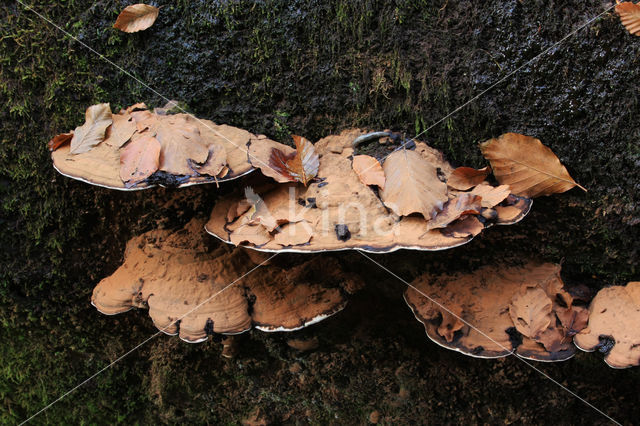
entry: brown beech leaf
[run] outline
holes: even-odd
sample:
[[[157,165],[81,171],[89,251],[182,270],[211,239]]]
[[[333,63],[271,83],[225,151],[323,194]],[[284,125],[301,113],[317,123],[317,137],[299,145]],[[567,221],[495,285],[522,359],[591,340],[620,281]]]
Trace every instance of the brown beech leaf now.
[[[153,25],[159,14],[159,9],[153,6],[144,4],[135,4],[126,7],[119,15],[113,27],[124,32],[131,33],[147,29],[148,28]]]
[[[210,155],[209,148],[203,139],[195,119],[185,114],[167,115],[154,114],[148,111],[139,111],[130,113],[134,118],[139,132],[148,131],[157,138],[162,147],[159,170],[176,175],[193,175],[194,171],[191,166],[193,163],[200,164],[206,163]]]
[[[134,138],[120,151],[120,176],[122,180],[130,186],[143,180],[149,177],[158,169],[160,156],[161,146],[157,139],[149,134],[145,134]]]
[[[511,193],[509,185],[501,185],[497,187],[492,186],[487,184],[480,184],[475,187],[470,193],[470,194],[479,196],[483,199],[481,201],[482,207],[488,208],[492,208],[506,199]]]
[[[481,169],[476,169],[468,167],[458,167],[453,171],[447,180],[447,185],[453,189],[462,190],[467,190],[483,182],[486,177],[491,173],[491,168],[487,166]]]
[[[513,194],[530,198],[564,192],[576,186],[586,191],[586,189],[575,182],[554,153],[539,140],[532,137],[514,133],[506,133],[496,139],[492,139],[480,144],[483,156],[490,161],[495,176],[500,183],[509,185]]]
[[[402,149],[393,153],[386,158],[383,168],[386,179],[384,187],[380,192],[380,196],[384,204],[400,216],[407,216],[413,213],[420,213],[428,220],[433,218],[435,214],[443,208],[443,204],[448,200],[447,193],[447,185],[439,180],[436,168],[415,151]]]
[[[106,138],[104,143],[117,148],[122,147],[125,143],[131,139],[136,130],[136,124],[130,114],[127,113],[123,114],[112,114],[112,124],[107,129],[105,134]]]
[[[74,133],[72,130],[72,132],[59,134],[53,137],[48,143],[48,147],[50,151],[54,151],[60,147],[69,143],[73,137]]]
[[[353,157],[352,166],[362,183],[366,185],[376,185],[381,188],[383,188],[385,183],[385,176],[382,167],[376,158],[366,155],[358,155]]]
[[[480,196],[464,193],[463,193],[445,203],[443,210],[437,213],[434,219],[428,222],[427,223],[427,231],[437,228],[445,228],[452,222],[464,215],[473,214],[480,214],[482,208]]]
[[[312,143],[300,136],[292,135],[296,148],[296,152],[291,155],[287,155],[277,148],[272,148],[269,165],[281,175],[291,181],[297,181],[302,183],[306,186],[317,175],[319,167],[319,157],[315,150]]]
[[[556,314],[562,325],[567,336],[573,336],[582,330],[587,326],[589,316],[588,309],[580,306],[572,306],[568,308],[558,307],[554,308]]]
[[[70,154],[80,154],[88,151],[100,143],[105,139],[105,134],[106,130],[112,123],[112,115],[109,103],[104,103],[91,106],[87,109],[85,114],[86,120],[84,124],[76,128],[71,143]]]
[[[525,336],[535,340],[547,329],[555,317],[552,312],[552,302],[543,289],[539,287],[531,287],[523,284],[519,292],[514,295],[509,306],[509,314],[517,330]]]
[[[209,154],[207,159],[204,164],[200,165],[197,164],[191,160],[189,160],[192,169],[196,172],[201,175],[218,176],[224,169],[227,163],[226,151],[223,145],[219,143],[214,143],[209,146]]]
[[[617,14],[620,16],[621,22],[629,32],[633,35],[640,36],[640,4],[635,4],[631,2],[623,2],[616,5],[615,9]]]

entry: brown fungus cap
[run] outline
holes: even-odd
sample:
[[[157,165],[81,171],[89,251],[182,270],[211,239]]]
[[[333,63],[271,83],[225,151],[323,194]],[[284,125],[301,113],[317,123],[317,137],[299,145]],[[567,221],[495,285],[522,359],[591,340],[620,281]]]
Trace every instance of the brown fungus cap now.
[[[444,275],[435,277],[426,274],[416,279],[406,291],[404,297],[417,319],[424,324],[428,337],[441,346],[477,358],[496,358],[514,354],[527,359],[542,361],[561,361],[571,358],[575,351],[568,335],[556,315],[558,306],[552,299],[565,296],[566,291],[560,277],[559,265],[530,263],[521,267],[485,266],[469,274]],[[449,312],[431,301],[422,292],[452,312]]]
[[[290,156],[294,151],[290,147],[259,137],[249,145],[249,158],[253,166],[260,168],[263,174],[278,181],[259,185],[228,196],[218,201],[206,226],[208,232],[226,242],[265,251],[316,252],[333,250],[358,249],[373,252],[389,252],[404,248],[424,250],[442,250],[465,244],[485,228],[495,224],[512,224],[522,219],[531,208],[531,200],[510,195],[506,186],[494,189],[485,181],[481,192],[487,196],[485,203],[481,204],[481,196],[447,188],[446,181],[453,169],[440,152],[418,141],[413,150],[399,150],[388,156],[382,166],[386,177],[383,189],[367,185],[359,176],[367,170],[354,170],[352,163],[354,151],[351,143],[365,132],[355,129],[321,139],[315,145],[315,150],[320,157],[318,176],[307,185],[287,181],[269,166],[269,154],[276,148]],[[466,209],[460,201],[468,198],[475,202],[472,207]],[[421,173],[407,173],[405,169],[417,171]],[[430,221],[437,226],[428,226]]]
[[[244,130],[226,125],[218,125],[208,120],[199,119],[189,114],[166,115],[147,110],[145,104],[137,104],[116,114],[111,114],[110,124],[102,134],[92,134],[93,142],[80,148],[67,144],[56,143],[56,137],[51,142],[52,158],[55,169],[63,175],[95,185],[117,190],[135,190],[149,188],[157,185],[182,187],[196,184],[226,181],[242,176],[254,169],[247,160],[247,143],[258,137]],[[142,149],[134,155],[123,156],[127,151],[127,147],[140,138],[158,144],[158,153],[152,159],[149,153]],[[123,177],[122,169],[134,170],[141,164],[154,164],[127,180]],[[92,131],[95,126],[87,113],[87,122],[82,127]]]
[[[585,351],[591,351],[598,350],[606,354],[604,359],[609,366],[615,368],[624,368],[640,365],[640,282],[631,282],[624,286],[614,286],[602,289],[596,295],[590,304],[588,326],[574,337],[574,341],[577,347]]]
[[[300,265],[287,269],[271,265],[261,266],[259,272],[246,274],[256,265],[242,249],[230,250],[224,246],[216,246],[202,230],[204,220],[192,220],[184,229],[174,232],[163,230],[152,231],[132,239],[127,245],[123,265],[97,285],[93,292],[92,303],[100,312],[111,315],[124,312],[134,307],[147,308],[156,327],[168,334],[179,334],[180,338],[188,342],[206,341],[208,334],[237,334],[249,330],[252,326],[267,331],[293,331],[315,323],[340,311],[347,303],[345,294],[360,288],[362,284],[358,278],[342,271],[335,259],[317,257]]]

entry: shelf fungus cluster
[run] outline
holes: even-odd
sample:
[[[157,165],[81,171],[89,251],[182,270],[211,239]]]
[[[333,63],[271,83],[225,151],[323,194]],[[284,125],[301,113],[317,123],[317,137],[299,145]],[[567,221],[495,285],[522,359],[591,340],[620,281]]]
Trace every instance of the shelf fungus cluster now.
[[[189,114],[167,114],[166,109],[157,108],[151,112],[144,104],[136,104],[113,114],[109,105],[105,103],[92,106],[87,109],[85,123],[73,131],[55,136],[49,143],[54,167],[65,176],[103,187],[122,190],[134,190],[148,188],[158,185],[179,187],[202,183],[220,182],[236,178],[254,170],[247,160],[246,144],[258,137],[246,131],[226,125],[218,125],[208,120],[199,119]]]
[[[148,308],[149,314],[157,328],[168,334],[178,334],[181,339],[193,343],[204,341],[212,334],[231,335],[242,333],[254,327],[264,331],[294,331],[320,321],[342,310],[347,302],[347,295],[359,289],[363,285],[358,277],[342,271],[336,259],[316,257],[287,270],[271,264],[262,266],[259,273],[247,273],[256,265],[242,248],[232,249],[212,242],[202,230],[205,221],[193,220],[182,229],[174,232],[163,230],[150,231],[128,241],[123,263],[112,275],[102,280],[94,289],[92,303],[100,312],[110,315],[125,312],[133,308]]]
[[[333,250],[356,249],[373,252],[388,252],[403,248],[426,250],[442,250],[462,245],[493,224],[514,224],[528,213],[532,203],[530,199],[512,194],[507,185],[494,186],[485,181],[489,169],[469,172],[467,168],[453,169],[441,153],[422,142],[414,142],[411,148],[400,148],[388,155],[382,164],[374,157],[354,154],[354,142],[364,135],[361,130],[347,130],[338,135],[325,137],[313,145],[297,141],[297,149],[263,138],[248,144],[249,162],[273,181],[262,182],[219,201],[215,206],[206,227],[207,231],[228,243],[247,246],[263,251],[319,252]],[[304,175],[304,179],[294,177]]]
[[[485,266],[472,273],[437,276],[424,275],[416,279],[405,292],[405,300],[419,321],[424,324],[428,337],[439,345],[474,357],[485,358],[496,358],[514,354],[524,358],[540,361],[561,361],[571,358],[576,351],[572,341],[573,337],[587,326],[588,311],[581,295],[566,288],[560,276],[560,266],[552,264],[540,264],[530,263],[519,267]]]
[[[183,114],[169,114],[174,104],[152,110],[139,103],[113,114],[108,103],[87,108],[85,123],[73,131],[55,136],[49,143],[54,167],[63,175],[99,186],[121,190],[138,190],[158,185],[176,187],[229,180],[261,170],[243,181],[242,189],[218,199],[208,220],[194,219],[179,231],[155,230],[133,238],[127,245],[122,266],[95,286],[91,302],[100,312],[110,315],[145,307],[157,328],[189,342],[202,342],[210,335],[236,335],[254,327],[264,331],[293,331],[315,323],[344,309],[348,296],[364,286],[359,277],[343,270],[336,258],[314,257],[287,268],[269,263],[264,252],[316,252],[351,249],[387,253],[398,249],[441,250],[465,244],[489,226],[514,224],[528,214],[534,197],[563,192],[579,186],[550,149],[534,138],[510,132],[479,145],[490,166],[480,169],[451,166],[440,152],[419,141],[405,140],[390,132],[365,133],[356,128],[312,142],[294,135],[295,149],[244,130]],[[422,275],[404,293],[405,300],[425,328],[429,338],[440,345],[474,357],[497,358],[512,354],[538,361],[561,361],[573,357],[576,348],[604,353],[607,364],[618,369],[640,364],[640,282],[601,289],[588,307],[588,291],[564,286],[558,265],[530,263],[521,266],[487,265],[470,274]],[[225,242],[239,247],[230,248],[210,238],[204,230]],[[292,341],[299,350],[316,345]],[[251,273],[258,263],[260,272]]]

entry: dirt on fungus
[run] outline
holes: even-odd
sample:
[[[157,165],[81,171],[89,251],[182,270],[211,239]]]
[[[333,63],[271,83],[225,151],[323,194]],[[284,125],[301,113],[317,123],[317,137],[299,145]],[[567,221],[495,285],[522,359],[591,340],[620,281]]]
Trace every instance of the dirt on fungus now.
[[[602,11],[602,1],[490,1],[378,2],[369,0],[232,2],[156,2],[162,9],[156,24],[141,33],[125,34],[111,28],[123,4],[110,0],[58,4],[40,0],[28,4],[163,94],[182,101],[195,115],[285,142],[290,132],[315,140],[351,127],[396,131],[408,138],[417,134]],[[45,143],[57,134],[80,125],[87,105],[110,101],[114,109],[142,100],[155,107],[167,102],[79,45],[13,1],[0,10],[0,78],[0,196],[2,200],[0,243],[0,359],[0,423],[18,423],[156,332],[144,312],[133,311],[114,318],[101,315],[89,305],[92,287],[120,265],[127,239],[155,228],[180,228],[198,213],[208,215],[217,197],[233,188],[229,185],[122,193],[93,187],[55,175]],[[605,419],[513,357],[492,362],[467,358],[433,345],[402,300],[403,284],[356,253],[340,253],[338,259],[368,284],[342,313],[297,335],[318,337],[319,348],[303,354],[287,346],[286,340],[295,336],[253,332],[242,337],[237,358],[225,361],[216,342],[191,346],[165,335],[153,340],[52,407],[40,420],[54,423],[179,422],[238,423],[253,416],[271,422],[364,423],[373,418],[383,422],[440,422],[605,423]],[[640,39],[628,35],[615,15],[607,14],[421,137],[456,165],[485,166],[476,144],[510,131],[534,136],[550,147],[589,193],[573,190],[561,195],[539,198],[522,224],[490,230],[468,245],[440,253],[401,252],[373,257],[409,282],[423,273],[468,272],[496,259],[514,265],[531,256],[562,264],[565,282],[588,284],[593,290],[637,279],[640,208],[637,170],[640,165],[637,86]],[[639,369],[611,370],[594,354],[579,353],[570,362],[536,366],[624,424],[640,417],[637,395]],[[371,143],[358,152],[379,158],[390,152],[389,145]]]

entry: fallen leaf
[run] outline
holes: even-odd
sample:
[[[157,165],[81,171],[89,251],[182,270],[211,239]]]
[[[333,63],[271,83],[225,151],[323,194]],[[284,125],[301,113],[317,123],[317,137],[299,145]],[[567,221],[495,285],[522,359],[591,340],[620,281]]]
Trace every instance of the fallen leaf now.
[[[448,200],[447,193],[447,185],[439,180],[436,168],[419,154],[413,151],[401,149],[393,153],[386,158],[383,168],[386,179],[384,187],[380,192],[380,196],[384,204],[400,216],[407,216],[413,213],[420,213],[428,220],[433,218],[435,214],[443,208],[443,204]]]
[[[112,123],[112,115],[109,103],[104,103],[91,106],[86,111],[85,115],[86,119],[84,124],[76,128],[71,143],[70,154],[80,154],[88,151],[100,143],[105,139],[105,134],[106,130]]]
[[[506,199],[511,193],[509,185],[501,185],[497,187],[492,186],[487,184],[480,184],[475,187],[469,194],[480,196],[482,198],[481,203],[482,207],[488,208],[492,208],[500,203]]]
[[[509,306],[509,314],[517,330],[525,336],[536,340],[549,326],[555,318],[552,312],[552,302],[543,289],[539,287],[533,287],[523,284],[519,292],[514,295]]]
[[[437,228],[444,228],[454,221],[464,215],[473,214],[480,214],[482,208],[480,196],[464,193],[446,202],[443,209],[443,210],[437,213],[434,219],[428,222],[427,223],[427,231]]]
[[[567,338],[561,329],[553,324],[551,324],[548,328],[540,333],[534,340],[539,343],[543,345],[547,351],[552,352],[558,352],[567,349],[568,343],[572,340]]]
[[[159,9],[154,6],[143,4],[134,4],[126,7],[119,15],[113,27],[124,32],[131,33],[144,30],[153,25],[159,14]]]
[[[50,151],[54,151],[60,147],[69,143],[73,137],[74,133],[72,130],[72,132],[59,134],[53,137],[48,143],[48,147]]]
[[[487,166],[481,169],[476,169],[468,167],[458,167],[453,171],[447,180],[447,185],[453,189],[462,190],[467,190],[483,182],[486,177],[491,173],[491,168]]]
[[[455,332],[460,330],[464,327],[464,323],[460,320],[463,311],[462,307],[456,304],[447,304],[447,308],[449,311],[439,308],[442,320],[437,330],[438,334],[445,338],[447,342],[451,343],[454,338]]]
[[[635,4],[631,2],[623,2],[616,5],[615,9],[616,13],[620,16],[621,22],[629,32],[633,35],[640,36],[640,4]]]
[[[136,103],[120,111],[120,114],[129,113],[131,113],[137,111],[146,110],[148,109],[145,103]]]
[[[302,183],[306,186],[317,174],[319,166],[319,158],[311,142],[300,136],[294,135],[292,137],[296,146],[296,151],[293,155],[288,155],[276,148],[272,148],[269,164],[275,171],[290,181],[297,181]]]
[[[145,134],[135,138],[121,150],[120,157],[120,176],[122,180],[130,186],[143,180],[149,177],[158,169],[160,156],[161,146],[157,139],[149,134]]]
[[[468,215],[450,224],[441,230],[442,233],[447,236],[457,238],[463,238],[474,237],[479,234],[484,230],[484,226],[474,215]]]
[[[490,160],[494,175],[500,183],[509,185],[513,194],[530,198],[564,192],[576,186],[586,191],[586,189],[575,182],[554,153],[539,140],[532,137],[514,133],[502,134],[499,138],[489,140],[480,144],[481,151],[485,158]]]
[[[303,244],[305,244],[310,241],[312,234],[311,228],[308,222],[303,220],[299,222],[285,224],[280,227],[280,231],[274,237],[274,242],[283,246],[293,246]]]
[[[244,224],[232,232],[230,236],[230,240],[233,244],[238,245],[248,242],[257,246],[263,245],[271,240],[271,237],[265,228],[261,225],[254,225]]]
[[[366,185],[376,185],[381,188],[383,188],[385,184],[385,176],[382,167],[376,158],[366,155],[358,155],[353,157],[352,166],[362,183]]]
[[[159,170],[176,175],[193,175],[192,163],[203,164],[209,159],[210,152],[208,145],[202,137],[194,118],[186,114],[166,115],[153,114],[148,111],[138,111],[131,114],[134,118],[139,132],[148,131],[157,138],[162,147]]]
[[[209,144],[209,152],[208,157],[204,164],[200,165],[189,159],[188,161],[193,171],[201,175],[218,176],[224,169],[227,163],[226,151],[223,145],[218,143]]]
[[[588,311],[586,308],[579,306],[572,306],[568,308],[558,307],[554,308],[556,314],[562,325],[567,336],[573,336],[582,330],[587,326],[589,315]]]
[[[131,139],[136,130],[136,124],[130,114],[127,113],[123,114],[116,114],[112,115],[112,124],[107,129],[105,134],[106,138],[103,142],[116,148],[122,147],[125,143]]]

